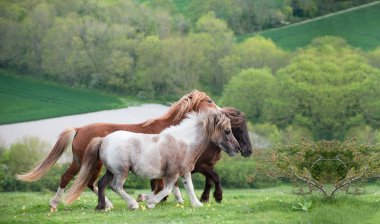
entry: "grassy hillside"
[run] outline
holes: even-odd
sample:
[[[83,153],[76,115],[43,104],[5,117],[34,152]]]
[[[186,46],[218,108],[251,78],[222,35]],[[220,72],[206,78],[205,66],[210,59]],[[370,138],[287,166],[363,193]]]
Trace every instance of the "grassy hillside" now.
[[[126,208],[126,203],[117,195],[109,190],[107,193],[114,205],[114,209],[109,212],[100,212],[94,211],[97,199],[92,192],[87,191],[81,196],[80,200],[69,206],[59,205],[57,213],[49,213],[48,201],[54,194],[53,192],[37,193],[0,193],[2,199],[0,203],[2,214],[0,218],[0,223],[120,223],[346,223],[380,223],[380,212],[377,193],[355,197],[351,196],[342,196],[332,200],[323,200],[317,197],[301,197],[289,193],[290,188],[273,188],[262,190],[225,190],[225,199],[220,205],[213,201],[199,208],[191,208],[186,192],[181,188],[185,201],[185,206],[177,205],[172,196],[164,203],[151,210],[141,208],[136,211],[131,211]],[[305,201],[311,203],[311,207],[304,211],[292,208],[299,207],[298,203],[305,204]],[[138,194],[146,191],[130,191],[132,197],[136,198]],[[201,193],[197,191],[197,196]]]
[[[101,94],[98,92],[72,88],[49,83],[42,83],[39,81],[22,77],[10,76],[4,71],[0,71],[0,124],[4,124],[53,117],[96,111],[127,106],[125,102],[117,96]]]
[[[285,49],[292,50],[308,45],[312,39],[319,36],[330,35],[338,36],[344,38],[352,46],[361,48],[364,50],[370,50],[380,46],[380,27],[379,23],[380,19],[380,2],[365,7],[350,11],[309,21],[304,23],[296,24],[281,28],[264,31],[259,34],[272,39],[277,45]],[[243,40],[255,34],[240,37],[239,40]]]

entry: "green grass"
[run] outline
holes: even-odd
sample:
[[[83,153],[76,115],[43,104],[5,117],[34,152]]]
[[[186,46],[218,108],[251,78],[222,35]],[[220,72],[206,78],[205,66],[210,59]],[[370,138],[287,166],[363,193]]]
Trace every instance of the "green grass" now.
[[[48,201],[54,194],[53,192],[37,193],[1,193],[0,208],[1,214],[0,223],[346,223],[380,223],[380,193],[375,193],[359,196],[341,196],[333,200],[324,200],[316,196],[305,198],[291,194],[288,187],[282,188],[278,187],[264,190],[243,189],[239,190],[224,190],[224,203],[218,204],[213,201],[199,208],[192,208],[183,189],[182,191],[186,204],[182,207],[177,205],[172,195],[167,203],[161,204],[150,210],[141,208],[144,203],[140,203],[140,209],[133,211],[128,210],[123,200],[117,195],[110,191],[106,193],[114,203],[114,210],[107,212],[99,212],[93,210],[96,205],[96,197],[90,192],[85,192],[79,200],[68,206],[60,204],[57,213],[49,213]],[[304,203],[305,200],[313,202],[311,208],[307,211],[299,211],[291,208],[298,203]],[[139,193],[147,191],[135,190],[131,195],[136,198]],[[201,194],[197,190],[197,195]]]
[[[132,104],[137,104],[138,101],[131,99],[121,98],[117,96],[104,94],[97,92],[76,88],[72,88],[60,85],[22,77],[6,75],[10,73],[0,69],[0,124],[4,124],[25,121],[76,114],[101,110],[125,107]]]
[[[304,23],[291,25],[286,27],[264,31],[259,33],[258,34],[272,39],[278,46],[288,50],[294,50],[300,47],[304,47],[310,43],[312,39],[321,36],[329,35],[338,36],[346,39],[349,44],[355,47],[358,47],[364,50],[371,50],[380,46],[380,27],[379,23],[380,19],[380,2],[377,4],[355,10],[308,22]],[[251,34],[239,37],[240,41],[257,34],[255,34]]]

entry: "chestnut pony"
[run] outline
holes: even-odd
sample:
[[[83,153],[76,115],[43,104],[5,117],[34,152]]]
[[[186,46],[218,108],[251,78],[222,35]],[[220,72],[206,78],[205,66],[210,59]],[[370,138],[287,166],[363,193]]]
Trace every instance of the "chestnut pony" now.
[[[98,160],[101,160],[107,169],[106,174],[99,180],[99,203],[96,208],[101,210],[106,209],[105,197],[104,195],[106,186],[111,184],[111,188],[121,196],[127,203],[129,209],[137,209],[139,206],[136,200],[126,193],[123,188],[124,183],[127,178],[130,171],[141,177],[150,179],[157,178],[163,178],[165,188],[156,195],[154,191],[147,195],[140,196],[140,200],[146,200],[148,208],[152,208],[173,190],[175,183],[180,175],[188,193],[192,205],[196,207],[202,205],[195,195],[191,177],[191,172],[194,168],[195,163],[206,148],[210,141],[222,148],[227,153],[232,156],[236,155],[240,146],[232,134],[230,122],[229,118],[223,114],[218,110],[212,109],[208,109],[197,112],[192,112],[178,125],[167,128],[159,134],[151,134],[135,133],[124,131],[118,131],[110,134],[103,138],[98,137],[92,140],[86,153],[83,161],[83,165],[72,187],[67,191],[66,200],[67,203],[72,203],[83,191],[90,178],[91,171],[97,166]]]
[[[187,94],[171,106],[167,113],[156,119],[149,120],[145,122],[136,124],[123,124],[97,123],[77,128],[69,128],[62,132],[52,150],[40,163],[27,173],[17,175],[17,179],[29,182],[35,181],[41,178],[56,162],[72,142],[73,160],[69,168],[61,177],[60,185],[56,194],[50,201],[51,211],[56,211],[59,202],[66,187],[75,175],[79,172],[81,165],[87,146],[93,137],[103,137],[115,131],[122,130],[140,133],[148,133],[152,134],[159,133],[166,128],[172,125],[176,125],[185,117],[186,113],[193,111],[198,111],[205,108],[219,108],[208,95],[197,90],[194,90]],[[98,190],[94,183],[98,178],[102,165],[100,161],[91,174],[91,178],[87,185],[96,195]],[[106,198],[108,207],[112,207],[112,203]]]
[[[221,148],[211,142],[207,147],[207,148],[202,154],[197,161],[194,169],[191,173],[201,173],[206,177],[204,190],[201,196],[201,201],[205,202],[209,201],[209,195],[213,182],[215,186],[214,197],[217,202],[221,202],[223,197],[222,196],[223,192],[222,190],[221,181],[219,176],[214,169],[214,167],[221,157]],[[240,152],[242,156],[247,157],[251,156],[252,152],[252,148],[248,130],[247,125],[246,117],[244,113],[234,108],[227,108],[221,108],[221,112],[225,114],[230,120],[233,134],[240,146]],[[156,193],[160,191],[164,188],[162,180],[151,180],[151,187]],[[176,194],[176,199],[178,196]]]

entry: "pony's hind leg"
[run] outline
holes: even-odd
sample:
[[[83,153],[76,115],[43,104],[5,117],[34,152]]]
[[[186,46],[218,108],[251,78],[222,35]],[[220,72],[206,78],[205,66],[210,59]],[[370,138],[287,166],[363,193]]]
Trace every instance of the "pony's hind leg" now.
[[[92,176],[87,186],[97,195],[99,194],[98,192],[98,188],[96,187],[95,182],[97,179],[99,175],[102,165],[100,162],[95,170],[93,170]],[[113,208],[113,204],[111,202],[107,197],[103,196],[105,200],[105,209],[109,209]],[[113,175],[114,174],[110,173],[112,176],[113,178]],[[102,176],[105,177],[106,175]],[[109,184],[108,182],[107,185]],[[111,179],[112,181],[112,178]]]
[[[191,203],[194,207],[198,207],[203,206],[203,205],[198,199],[195,194],[194,189],[194,188],[191,177],[191,172],[189,172],[185,174],[181,178],[185,188],[187,190]]]
[[[125,181],[128,174],[124,175],[117,174],[116,176],[115,174],[111,185],[112,190],[113,190],[117,193],[127,202],[128,206],[128,208],[133,210],[138,209],[139,206],[136,200],[126,193],[123,188],[123,185]]]
[[[80,164],[78,164],[74,159],[72,163],[70,166],[61,177],[61,180],[60,185],[55,195],[50,201],[50,208],[51,212],[56,212],[58,203],[60,202],[65,189],[68,184],[79,171],[80,169]]]
[[[113,174],[108,170],[107,170],[105,174],[103,176],[98,182],[99,191],[98,192],[98,204],[95,209],[98,210],[106,210],[110,208],[112,208],[107,206],[107,199],[105,196],[105,190],[106,188],[114,178]]]

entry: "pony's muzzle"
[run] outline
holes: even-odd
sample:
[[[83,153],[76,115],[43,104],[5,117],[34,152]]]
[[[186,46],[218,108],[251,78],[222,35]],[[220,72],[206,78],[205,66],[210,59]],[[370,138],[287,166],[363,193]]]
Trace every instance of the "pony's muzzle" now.
[[[252,154],[253,153],[251,148],[249,147],[242,147],[244,148],[240,151],[242,156],[246,157],[250,157]]]

